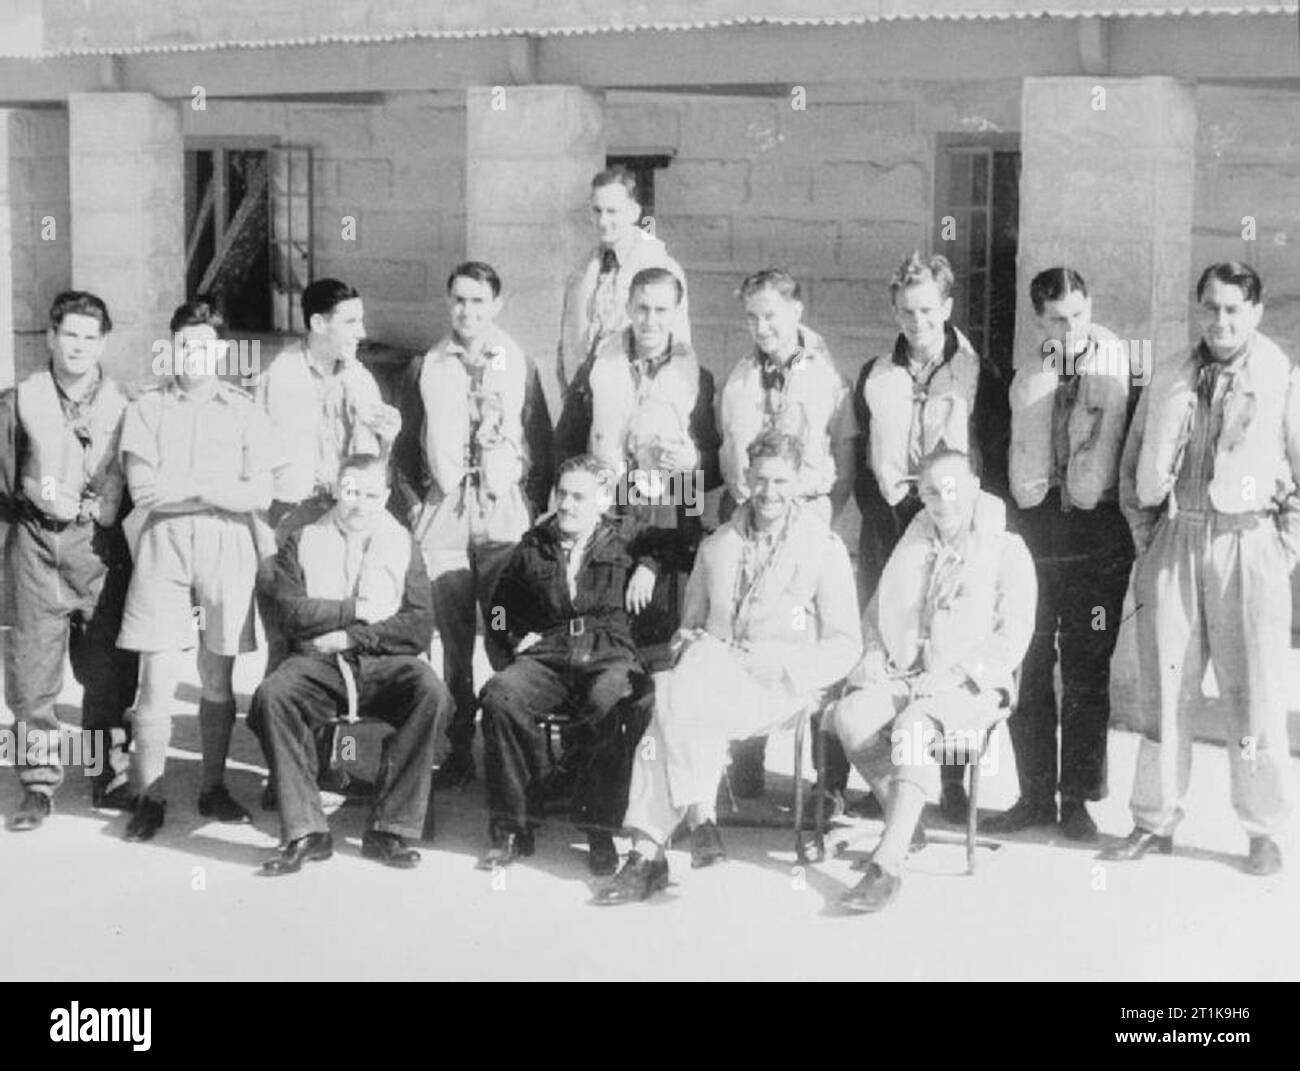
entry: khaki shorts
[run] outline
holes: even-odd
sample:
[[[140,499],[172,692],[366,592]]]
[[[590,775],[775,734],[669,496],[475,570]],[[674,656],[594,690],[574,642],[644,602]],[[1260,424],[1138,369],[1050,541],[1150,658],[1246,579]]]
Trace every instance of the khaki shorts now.
[[[149,518],[141,534],[117,646],[146,653],[191,649],[202,634],[204,646],[214,654],[230,656],[256,650],[253,620],[253,593],[258,561],[250,523],[246,518],[211,512]]]

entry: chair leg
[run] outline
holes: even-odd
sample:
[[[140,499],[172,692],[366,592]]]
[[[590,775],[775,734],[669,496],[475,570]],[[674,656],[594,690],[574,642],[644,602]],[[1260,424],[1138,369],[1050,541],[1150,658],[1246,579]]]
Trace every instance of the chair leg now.
[[[814,734],[813,744],[817,770],[814,791],[814,839],[816,858],[819,862],[825,859],[825,831],[826,827],[825,806],[826,789],[825,784],[826,758],[826,745],[825,734],[819,731]]]
[[[795,728],[794,743],[794,827],[796,858],[801,865],[808,862],[803,834],[804,826],[804,789],[802,772],[804,744],[808,719],[800,716]]]
[[[967,872],[973,874],[975,870],[975,862],[977,826],[978,801],[980,774],[980,760],[978,756],[975,762],[969,764],[970,772],[969,811],[967,821]]]

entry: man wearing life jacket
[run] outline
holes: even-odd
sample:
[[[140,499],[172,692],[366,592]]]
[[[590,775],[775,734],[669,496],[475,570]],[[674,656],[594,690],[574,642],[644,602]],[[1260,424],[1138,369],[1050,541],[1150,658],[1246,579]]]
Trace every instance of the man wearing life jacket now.
[[[463,785],[476,777],[472,752],[477,704],[473,675],[473,657],[479,610],[483,613],[485,650],[494,671],[504,667],[510,655],[494,622],[488,599],[517,541],[546,507],[553,470],[552,427],[538,371],[516,341],[495,323],[502,306],[500,277],[490,264],[469,261],[455,267],[447,280],[447,301],[452,330],[428,352],[410,362],[402,383],[402,426],[393,450],[393,494],[389,509],[410,527],[422,549],[433,586],[434,609],[443,650],[444,677],[457,706],[447,733],[452,749],[434,776],[434,789]]]
[[[802,322],[803,308],[799,283],[784,269],[770,268],[752,274],[741,283],[739,292],[754,349],[738,361],[729,374],[720,399],[721,467],[727,490],[720,514],[725,520],[750,494],[745,478],[748,445],[766,430],[776,429],[795,436],[801,444],[803,457],[797,494],[829,524],[837,517],[850,496],[857,429],[852,410],[848,382],[838,370],[822,337]],[[732,788],[741,799],[763,795],[765,737],[736,742],[732,747]],[[829,787],[842,790],[836,776],[847,778],[847,767],[840,763]]]
[[[1261,279],[1251,267],[1235,261],[1213,264],[1202,273],[1196,288],[1201,339],[1190,352],[1159,364],[1139,403],[1122,459],[1120,497],[1139,554],[1133,575],[1142,709],[1148,717],[1139,747],[1131,805],[1136,825],[1127,838],[1103,853],[1105,860],[1136,860],[1152,849],[1169,854],[1190,781],[1194,711],[1199,705],[1207,663],[1212,666],[1227,724],[1224,729],[1234,810],[1250,841],[1245,871],[1259,877],[1279,872],[1283,863],[1276,839],[1288,814],[1289,746],[1286,719],[1292,604],[1288,576],[1300,558],[1300,374],[1286,353],[1257,329],[1263,312]]]
[[[850,689],[829,718],[848,756],[886,808],[885,830],[858,885],[844,894],[842,902],[850,911],[875,912],[889,905],[900,893],[902,865],[915,836],[925,802],[939,786],[937,760],[931,753],[938,733],[954,734],[970,748],[979,749],[990,728],[1015,700],[1014,675],[1033,634],[1037,585],[1029,553],[1021,539],[1007,529],[1006,505],[997,497],[982,491],[969,454],[942,447],[921,461],[919,478],[923,512],[914,518],[890,557],[864,617],[864,655],[848,677]]]
[[[1012,494],[1020,510],[1016,526],[1033,555],[1038,579],[1038,620],[1021,676],[1019,704],[1009,723],[1020,786],[1020,799],[1006,812],[987,820],[985,830],[1000,834],[1058,822],[1057,790],[1061,831],[1071,840],[1095,840],[1097,830],[1084,802],[1105,798],[1110,666],[1133,558],[1131,537],[1118,502],[1119,461],[1128,424],[1131,371],[1126,348],[1110,330],[1091,322],[1091,302],[1083,277],[1065,266],[1041,271],[1031,282],[1029,295],[1037,317],[1036,343],[1017,369],[1011,386],[1012,437],[1009,461]],[[1060,761],[1058,770],[1057,701],[1053,678],[1058,646],[1063,690],[1060,705]]]
[[[896,271],[889,284],[892,310],[899,332],[892,354],[871,359],[862,369],[854,391],[859,424],[865,447],[865,471],[856,482],[862,519],[859,549],[863,599],[869,599],[886,560],[922,505],[918,489],[919,459],[941,447],[977,454],[985,490],[1005,496],[1007,421],[1005,388],[995,366],[978,355],[964,335],[950,323],[954,276],[947,258],[937,255],[926,261],[915,251]],[[967,803],[959,767],[944,768],[941,812],[949,822],[965,822]]]
[[[12,586],[14,624],[5,644],[5,699],[28,743],[17,772],[25,794],[7,825],[16,832],[37,829],[51,812],[51,799],[62,779],[59,721],[54,707],[62,688],[63,659],[69,655],[75,678],[83,687],[81,730],[97,732],[105,766],[91,787],[94,805],[127,810],[134,804],[128,781],[127,736],[123,714],[134,700],[138,665],[135,654],[115,648],[131,572],[130,554],[119,523],[125,483],[117,449],[128,398],[125,389],[106,374],[100,362],[113,324],[101,298],[85,291],[63,291],[53,300],[47,337],[51,363],[0,396],[12,437],[0,444],[1,508],[11,522],[5,586]]]
[[[620,165],[600,172],[592,179],[590,205],[598,243],[570,275],[565,285],[560,339],[557,356],[557,371],[561,391],[566,392],[579,370],[607,337],[620,335],[628,326],[627,311],[631,282],[639,271],[652,267],[665,268],[682,282],[683,291],[678,320],[673,326],[674,335],[682,342],[690,343],[689,309],[685,292],[686,278],[683,269],[667,252],[664,242],[639,227],[642,211],[634,175]]]

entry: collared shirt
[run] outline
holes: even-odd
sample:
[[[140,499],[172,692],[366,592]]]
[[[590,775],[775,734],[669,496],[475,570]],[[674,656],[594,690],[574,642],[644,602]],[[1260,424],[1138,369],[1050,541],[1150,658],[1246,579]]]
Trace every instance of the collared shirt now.
[[[794,350],[785,361],[778,361],[762,351],[756,346],[751,357],[759,370],[761,386],[764,392],[764,411],[771,418],[779,415],[786,410],[789,378],[808,358],[803,332],[799,329]]]
[[[1236,376],[1243,366],[1249,345],[1227,363],[1216,361],[1203,343],[1199,348],[1199,363],[1197,400],[1188,441],[1185,447],[1174,490],[1175,500],[1180,509],[1206,510],[1211,508],[1208,489],[1214,474],[1214,458],[1222,428],[1225,401],[1235,386]]]
[[[648,356],[638,356],[633,328],[627,328],[625,335],[625,348],[632,371],[637,397],[641,397],[651,382],[671,359],[673,348],[673,340],[670,334],[666,345],[659,354]]]
[[[569,537],[561,534],[558,545],[564,562],[567,586],[571,600],[576,600],[578,589],[578,577],[586,556],[590,549],[595,533],[595,530],[579,543],[576,537]]]
[[[102,366],[96,366],[94,381],[80,398],[74,399],[66,392],[51,365],[50,372],[64,417],[74,435],[85,449],[91,444],[91,412],[95,401],[105,381],[105,377]]]
[[[909,476],[919,473],[920,461],[924,452],[924,429],[923,416],[925,404],[928,398],[930,385],[938,371],[955,355],[959,347],[955,331],[949,326],[945,328],[944,345],[939,353],[922,362],[913,359],[906,336],[900,334],[896,342],[892,359],[895,364],[906,369],[913,380],[912,407],[912,417],[909,430],[908,453]]]
[[[1080,385],[1079,372],[1068,375],[1060,373],[1053,400],[1052,423],[1052,463],[1049,475],[1049,486],[1063,488],[1067,486],[1067,476],[1070,457],[1070,439],[1069,426]],[[1061,501],[1063,508],[1067,505],[1067,496],[1063,493]]]
[[[733,599],[732,621],[737,621],[745,604],[757,596],[760,583],[774,563],[781,549],[786,543],[798,508],[791,505],[782,521],[762,530],[755,523],[753,502],[743,506],[744,512],[737,529],[744,540]]]

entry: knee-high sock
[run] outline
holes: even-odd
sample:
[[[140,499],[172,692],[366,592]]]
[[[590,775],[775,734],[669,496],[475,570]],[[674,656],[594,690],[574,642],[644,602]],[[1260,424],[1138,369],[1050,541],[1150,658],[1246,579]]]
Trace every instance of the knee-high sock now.
[[[898,873],[905,858],[911,838],[922,813],[926,799],[926,791],[917,783],[904,775],[894,778],[890,797],[884,834],[873,855],[873,860],[884,870],[891,873]]]
[[[216,701],[204,698],[200,701],[198,714],[202,748],[202,788],[206,790],[221,785],[224,780],[225,766],[236,715],[236,704],[234,700]]]

